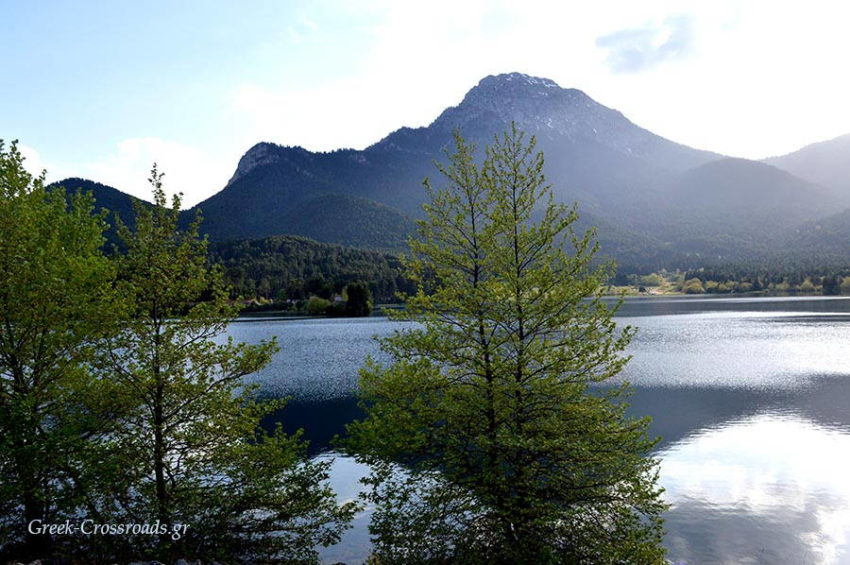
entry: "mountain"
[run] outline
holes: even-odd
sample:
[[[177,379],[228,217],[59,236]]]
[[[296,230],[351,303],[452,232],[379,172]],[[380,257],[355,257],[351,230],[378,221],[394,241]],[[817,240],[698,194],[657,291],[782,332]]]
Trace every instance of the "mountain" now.
[[[844,200],[834,183],[807,181],[767,163],[730,158],[675,143],[634,124],[621,113],[598,103],[580,90],[564,88],[547,79],[512,73],[485,77],[456,105],[445,110],[428,126],[415,128],[402,127],[364,150],[345,149],[321,153],[263,142],[255,145],[243,155],[226,187],[188,212],[203,211],[202,229],[214,242],[285,235],[307,236],[318,241],[384,251],[401,251],[426,198],[421,181],[430,176],[437,187],[443,182],[433,163],[445,160],[445,151],[452,148],[455,130],[479,148],[478,152],[513,123],[536,138],[546,157],[545,171],[557,201],[579,204],[580,228],[597,227],[603,256],[615,258],[624,270],[650,270],[663,267],[696,268],[709,259],[713,261],[745,260],[780,249],[807,225],[842,208]]]
[[[769,158],[764,161],[800,177],[830,188],[841,198],[840,205],[834,207],[831,214],[796,226],[783,243],[782,248],[788,253],[798,257],[815,258],[819,261],[833,265],[846,265],[850,260],[850,208],[850,168],[850,133],[833,139],[808,145],[797,151],[785,155]]]
[[[90,192],[94,200],[96,210],[106,210],[109,214],[116,213],[126,225],[134,225],[134,214],[133,210],[134,202],[143,203],[145,202],[115,188],[87,179],[72,177],[52,184],[49,188],[63,187],[69,194],[80,192]]]
[[[850,206],[850,133],[830,140],[808,145],[797,151],[784,155],[765,159],[764,162],[773,165],[799,177],[832,189],[842,198],[846,206]]]
[[[762,255],[785,239],[789,233],[789,227],[802,225],[834,212],[839,200],[831,190],[803,180],[770,165],[745,159],[723,158],[708,163],[674,176],[667,182],[666,221],[659,223],[658,235],[669,240],[676,240],[676,248],[683,252],[715,257],[719,259]]]
[[[657,179],[718,158],[716,154],[693,149],[667,140],[633,124],[619,112],[599,104],[579,90],[562,88],[550,80],[513,73],[487,77],[469,91],[459,104],[444,111],[427,127],[401,128],[366,149],[314,153],[299,147],[286,147],[259,142],[242,157],[232,178],[222,191],[196,206],[204,211],[205,228],[213,239],[227,239],[289,233],[308,235],[322,241],[345,243],[335,229],[306,232],[297,223],[305,206],[318,215],[316,223],[332,228],[339,225],[323,217],[325,206],[338,209],[344,206],[333,202],[347,196],[380,203],[405,216],[418,217],[426,195],[421,186],[422,178],[438,176],[432,162],[444,159],[444,151],[452,146],[452,132],[456,130],[481,148],[515,121],[520,129],[537,136],[539,146],[547,155],[547,172],[562,202],[582,201],[582,211],[603,216],[626,216],[652,192]],[[400,218],[385,214],[387,221],[400,226]],[[314,200],[322,196],[322,207]]]
[[[95,211],[107,211],[106,220],[109,226],[105,234],[107,249],[116,246],[121,247],[115,227],[115,216],[119,217],[122,223],[133,229],[135,224],[134,202],[147,207],[152,204],[125,193],[113,187],[86,179],[71,177],[50,185],[47,189],[64,189],[68,195],[80,192],[87,192],[91,194],[94,200]]]
[[[817,261],[835,265],[846,266],[850,261],[850,208],[838,213],[798,226],[788,237],[783,247],[788,253],[798,257],[816,258]]]
[[[260,169],[249,173],[239,187],[214,200],[206,201],[187,213],[192,216],[199,207],[205,217],[201,228],[215,241],[265,237],[286,234],[303,236],[323,242],[374,249],[397,251],[405,249],[407,237],[413,232],[413,221],[394,208],[373,200],[343,192],[311,191],[306,183],[299,185],[287,179],[277,183],[278,190],[263,190],[256,188],[265,184],[250,184],[261,175],[280,173],[277,169]],[[309,191],[309,196],[297,193]]]
[[[581,215],[599,227],[603,252],[623,264],[692,266],[704,257],[739,258],[773,244],[782,230],[835,210],[837,198],[827,190],[759,162],[731,159],[675,143],[634,124],[616,110],[601,105],[580,90],[564,88],[547,79],[514,73],[485,77],[455,106],[444,110],[428,127],[402,128],[362,151],[349,149],[323,153],[265,143],[256,144],[243,157],[224,190],[198,205],[207,220],[204,228],[214,240],[264,236],[286,233],[308,236],[323,241],[389,249],[397,248],[410,219],[419,216],[425,194],[420,185],[424,177],[439,177],[432,162],[444,159],[455,129],[480,149],[514,122],[522,130],[535,136],[546,157],[546,172],[558,200],[568,203],[578,202]],[[385,232],[386,245],[375,245]]]

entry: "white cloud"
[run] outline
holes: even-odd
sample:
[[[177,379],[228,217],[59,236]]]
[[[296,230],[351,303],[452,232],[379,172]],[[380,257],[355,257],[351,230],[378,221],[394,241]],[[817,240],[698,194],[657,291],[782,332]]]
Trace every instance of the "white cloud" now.
[[[670,2],[657,2],[635,9],[628,3],[613,10],[608,7],[584,8],[579,15],[570,5],[540,1],[519,4],[478,0],[469,2],[379,3],[369,7],[378,16],[369,31],[370,45],[357,47],[363,51],[355,69],[328,68],[328,79],[308,87],[300,87],[296,76],[279,88],[250,83],[235,86],[231,93],[232,110],[244,122],[243,134],[252,133],[254,141],[265,140],[317,150],[330,150],[342,147],[363,148],[402,126],[425,126],[445,108],[458,103],[466,91],[488,74],[517,71],[553,78],[563,86],[585,89],[593,97],[605,97],[608,72],[605,67],[606,51],[596,46],[597,37],[636,25],[644,25],[648,16],[663,23],[668,31],[676,32],[676,22],[691,22],[687,17],[668,19],[678,5]],[[681,36],[690,41],[690,29],[680,29],[677,37],[664,37],[664,54],[676,56],[685,50]]]
[[[165,172],[164,183],[167,194],[183,192],[183,207],[187,208],[206,198],[223,187],[235,168],[240,153],[236,151],[224,158],[219,158],[200,148],[156,137],[143,137],[124,140],[118,143],[110,153],[92,161],[71,165],[53,162],[44,158],[39,151],[28,145],[19,144],[18,148],[24,158],[24,167],[30,174],[37,176],[46,169],[46,183],[57,182],[70,177],[81,177],[99,182],[146,200],[151,200],[151,188],[148,182],[152,165],[156,162],[160,172]]]
[[[329,79],[316,86],[304,88],[291,81],[283,88],[273,89],[254,84],[243,84],[234,88],[231,98],[234,110],[241,116],[255,138],[287,144],[300,145],[313,150],[329,150],[342,147],[363,148],[403,125],[426,125],[446,106],[457,103],[464,92],[487,73],[510,69],[512,63],[506,62],[502,68],[487,68],[485,52],[492,42],[481,32],[478,15],[484,11],[481,2],[454,3],[451,9],[452,18],[446,18],[442,6],[402,3],[392,4],[381,10],[382,18],[368,32],[372,40],[354,69],[328,69]],[[450,59],[463,60],[463,64],[446,64]]]
[[[147,181],[153,162],[157,163],[159,171],[165,173],[164,184],[167,193],[171,194],[180,192],[184,193],[183,208],[188,208],[222,188],[237,164],[221,159],[200,148],[156,137],[129,138],[118,143],[113,152],[103,158],[84,164],[76,170],[75,175],[96,180],[143,199],[151,200],[151,188]]]
[[[680,16],[667,18],[663,24],[621,30],[599,37],[596,42],[597,46],[609,51],[606,61],[610,69],[615,73],[640,72],[654,67],[666,61],[687,57],[692,49],[691,17]]]
[[[23,165],[25,170],[35,177],[39,176],[42,172],[44,170],[48,168],[47,164],[43,161],[42,157],[36,149],[26,145],[18,144],[18,149],[24,159]]]

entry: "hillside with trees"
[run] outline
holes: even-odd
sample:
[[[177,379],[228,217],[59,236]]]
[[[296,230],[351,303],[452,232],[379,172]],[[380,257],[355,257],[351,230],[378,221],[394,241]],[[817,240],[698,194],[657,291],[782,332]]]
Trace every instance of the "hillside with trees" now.
[[[379,303],[398,302],[398,293],[406,294],[414,290],[411,281],[403,275],[401,260],[396,255],[317,242],[297,236],[279,236],[267,238],[210,244],[210,261],[223,267],[226,281],[231,285],[232,297],[257,298],[280,302],[306,300],[312,295],[327,299],[341,293],[349,283],[362,282],[366,284],[374,300]]]

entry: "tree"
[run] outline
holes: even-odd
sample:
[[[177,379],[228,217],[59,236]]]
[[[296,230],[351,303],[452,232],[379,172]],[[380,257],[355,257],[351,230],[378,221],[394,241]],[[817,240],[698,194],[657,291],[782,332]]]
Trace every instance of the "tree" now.
[[[372,310],[372,305],[371,294],[367,285],[361,282],[354,282],[347,285],[346,289],[347,299],[345,307],[345,314],[348,316],[357,317],[368,316]]]
[[[121,292],[129,297],[134,308],[106,349],[103,366],[134,402],[116,422],[111,436],[103,443],[97,469],[110,486],[88,505],[101,521],[116,523],[161,524],[160,534],[97,538],[96,547],[86,549],[90,559],[97,551],[110,558],[235,560],[315,561],[315,546],[335,543],[355,510],[352,504],[337,505],[333,492],[326,485],[329,463],[309,461],[299,435],[288,436],[279,428],[271,434],[261,429],[258,422],[282,404],[258,400],[255,389],[244,384],[241,378],[264,367],[278,348],[274,341],[251,345],[218,339],[236,314],[236,307],[230,303],[220,269],[207,266],[206,240],[198,238],[199,217],[184,230],[178,228],[180,197],[175,195],[169,208],[162,185],[162,176],[154,166],[150,179],[153,189],[154,207],[137,206],[134,232],[119,223],[118,232],[128,252],[119,259]],[[186,530],[173,536],[175,526],[186,525]]]
[[[327,299],[316,296],[311,296],[306,305],[306,310],[308,314],[315,316],[323,315],[327,313],[328,308],[331,306],[331,302]]]
[[[641,285],[651,287],[656,287],[660,286],[664,283],[664,279],[660,274],[656,273],[651,273],[651,274],[640,277],[639,281]]]
[[[806,277],[800,285],[798,289],[802,292],[809,293],[813,292],[816,288],[810,277]]]
[[[698,278],[694,277],[684,282],[682,289],[684,293],[689,294],[701,294],[705,293],[705,289],[703,286],[702,281]],[[725,292],[728,290],[724,288],[721,290],[719,287],[718,290],[720,292]]]
[[[23,159],[14,141],[7,150],[0,139],[0,541],[0,553],[27,559],[48,555],[53,548],[52,536],[28,533],[27,526],[33,520],[57,522],[74,515],[76,482],[80,451],[91,436],[96,433],[109,414],[99,413],[92,402],[110,383],[94,381],[88,367],[94,343],[117,310],[112,291],[114,268],[101,252],[106,225],[102,216],[94,214],[91,196],[78,194],[67,198],[64,189],[48,190],[44,188],[44,174],[35,178],[23,168]]]
[[[646,436],[648,420],[627,418],[622,400],[627,385],[610,383],[628,360],[621,353],[634,333],[630,328],[617,329],[611,317],[616,310],[597,295],[610,273],[610,266],[593,267],[592,260],[597,248],[592,233],[574,234],[576,211],[553,203],[551,190],[543,178],[543,156],[514,127],[487,149],[483,165],[475,165],[474,149],[456,135],[456,152],[440,170],[449,185],[436,191],[425,181],[431,198],[407,267],[420,287],[402,316],[419,322],[418,328],[401,331],[381,343],[392,361],[388,366],[370,361],[361,372],[361,402],[367,417],[349,427],[348,449],[374,467],[369,498],[377,506],[371,527],[379,562],[536,563],[650,563],[663,561],[660,487],[656,487],[657,462],[648,455],[655,442]]]

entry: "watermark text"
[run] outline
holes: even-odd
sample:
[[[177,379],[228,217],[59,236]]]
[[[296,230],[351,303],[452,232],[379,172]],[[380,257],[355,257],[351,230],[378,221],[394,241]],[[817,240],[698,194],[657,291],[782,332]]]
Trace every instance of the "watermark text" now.
[[[144,524],[134,523],[99,523],[89,519],[76,522],[69,520],[58,523],[47,523],[40,519],[34,519],[28,525],[28,532],[35,535],[61,535],[112,536],[151,535],[170,535],[171,539],[175,541],[181,539],[188,529],[188,524],[164,524],[159,521]]]

